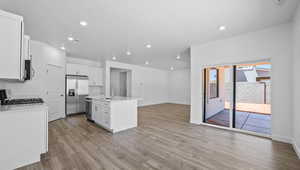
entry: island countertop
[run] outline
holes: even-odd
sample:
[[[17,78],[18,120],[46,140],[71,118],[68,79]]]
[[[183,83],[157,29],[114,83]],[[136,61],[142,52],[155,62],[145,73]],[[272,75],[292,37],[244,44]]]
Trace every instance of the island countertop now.
[[[119,101],[134,100],[142,100],[142,98],[136,97],[127,97],[119,96],[115,96],[108,98],[103,97],[105,96],[87,96],[86,99],[98,100],[102,100],[104,99],[106,101]]]
[[[141,98],[137,97],[127,97],[117,96],[113,96],[115,97],[107,98],[105,99],[108,101],[119,101],[134,100],[143,100]]]

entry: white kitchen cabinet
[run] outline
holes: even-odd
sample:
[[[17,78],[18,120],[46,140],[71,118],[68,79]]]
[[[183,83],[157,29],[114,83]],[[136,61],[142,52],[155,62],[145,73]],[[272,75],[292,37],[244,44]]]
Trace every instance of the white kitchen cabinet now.
[[[30,36],[26,35],[24,35],[23,46],[23,59],[26,60],[31,60],[31,56],[30,45]]]
[[[110,107],[109,102],[105,101],[97,100],[93,100],[92,107],[93,105],[93,113],[92,111],[94,121],[99,125],[107,129],[107,130],[111,130],[110,113]]]
[[[78,64],[74,64],[68,63],[67,66],[67,74],[72,75],[83,75],[88,76],[89,74],[89,67],[85,65]]]
[[[94,86],[102,86],[103,84],[103,73],[102,68],[96,67],[89,67],[89,75],[88,73],[89,79],[89,85]]]
[[[92,103],[92,119],[96,122],[100,124],[101,122],[100,123],[101,119],[101,111],[100,113],[101,106],[100,102],[97,100],[93,100]]]
[[[6,79],[23,80],[24,75],[23,44],[24,26],[23,21],[23,17],[2,11],[0,9],[0,52],[1,50],[0,57],[0,79]]]
[[[48,152],[48,107],[44,104],[40,105],[34,105],[12,106],[9,107],[5,106],[1,106],[0,113],[0,167],[1,170],[17,169],[17,168],[41,161],[40,160],[41,154]]]
[[[136,127],[137,125],[137,100],[139,99],[127,97],[115,97],[111,99],[106,99],[103,97],[99,97],[95,96],[97,97],[91,97],[92,99],[92,104],[93,108],[92,112],[92,116],[95,123],[113,133]]]
[[[74,64],[68,63],[67,66],[67,74],[70,75],[85,75],[89,77],[89,85],[92,86],[102,86],[103,84],[103,69],[99,67],[87,66],[88,65]]]
[[[77,75],[78,71],[76,65],[74,64],[69,64],[69,62],[66,66],[66,71],[68,75]]]

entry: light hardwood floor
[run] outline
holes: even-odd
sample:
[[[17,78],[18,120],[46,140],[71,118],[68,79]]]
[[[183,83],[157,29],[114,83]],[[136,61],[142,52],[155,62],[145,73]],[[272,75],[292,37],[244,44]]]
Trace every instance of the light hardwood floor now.
[[[279,169],[283,170],[290,169],[300,169],[300,161],[297,157],[290,144],[275,142],[268,139],[228,131],[205,126],[192,125],[188,123],[188,119],[189,106],[170,104],[161,104],[139,108],[139,127],[121,132],[113,135],[91,123],[87,122],[83,116],[76,116],[65,119],[52,122],[49,125],[49,152],[43,156],[41,162],[21,168],[29,170],[33,169],[74,170],[89,170],[105,169],[109,170],[118,169],[164,169],[168,170],[209,169]]]

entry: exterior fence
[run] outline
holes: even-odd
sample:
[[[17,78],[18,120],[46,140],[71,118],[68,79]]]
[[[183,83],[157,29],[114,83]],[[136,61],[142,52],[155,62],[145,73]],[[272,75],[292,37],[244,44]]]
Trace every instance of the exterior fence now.
[[[271,102],[271,83],[269,82],[262,83],[256,82],[237,82],[236,85],[236,102],[239,103],[245,103],[264,104],[270,104]],[[231,101],[232,87],[232,83],[226,83],[225,86],[225,97],[226,101]]]

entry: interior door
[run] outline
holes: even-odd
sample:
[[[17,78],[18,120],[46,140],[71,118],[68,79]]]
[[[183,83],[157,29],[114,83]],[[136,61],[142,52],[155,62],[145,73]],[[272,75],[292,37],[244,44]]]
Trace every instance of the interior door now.
[[[60,66],[51,65],[47,65],[46,73],[47,89],[45,102],[46,102],[49,108],[48,115],[49,113],[49,121],[51,121],[59,119],[65,117],[65,99],[64,95],[65,91],[65,68]]]

